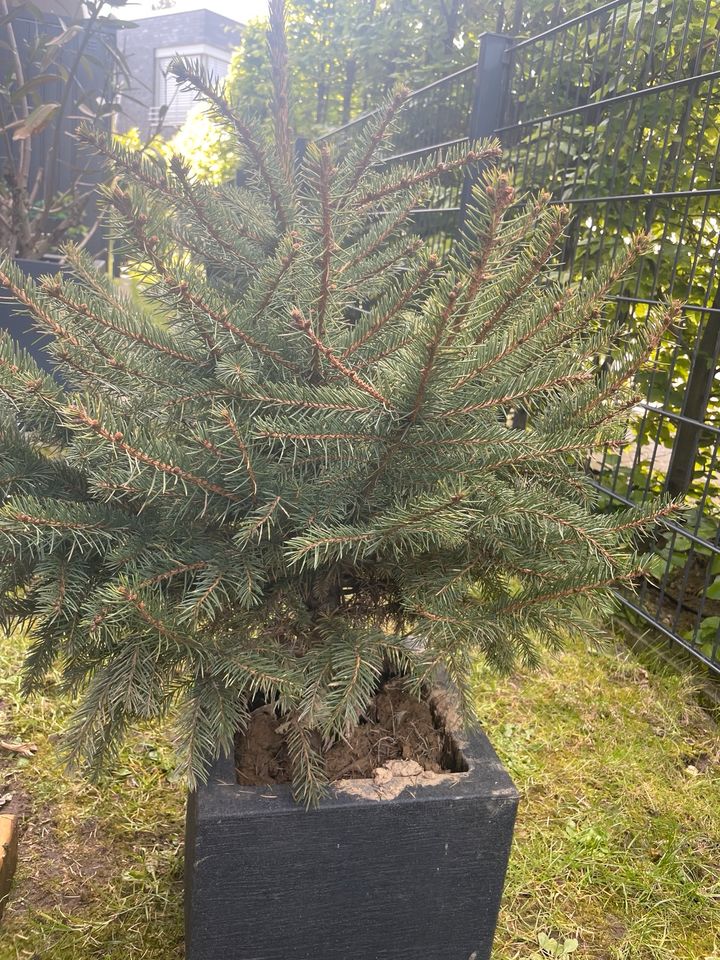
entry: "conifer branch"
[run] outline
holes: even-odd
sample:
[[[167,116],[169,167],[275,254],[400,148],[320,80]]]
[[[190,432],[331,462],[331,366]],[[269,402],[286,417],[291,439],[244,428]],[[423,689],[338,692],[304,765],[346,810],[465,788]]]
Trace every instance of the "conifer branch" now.
[[[183,469],[179,466],[164,462],[146,453],[127,441],[121,431],[112,432],[103,427],[100,421],[92,417],[79,403],[68,406],[67,414],[70,418],[86,427],[110,445],[126,454],[131,458],[173,478],[182,482],[225,498],[234,502],[241,502],[243,498],[217,484]]]
[[[405,288],[389,309],[380,316],[369,326],[359,332],[359,334],[341,354],[341,359],[345,360],[357,350],[364,346],[407,306],[419,290],[423,288],[429,278],[440,264],[437,256],[431,255],[427,260],[425,264],[419,271],[416,278]]]
[[[297,366],[278,353],[249,335],[241,328],[229,320],[230,311],[226,310],[216,310],[200,296],[194,293],[187,281],[174,274],[157,252],[157,237],[146,235],[141,219],[134,217],[128,195],[116,187],[112,195],[112,200],[120,211],[126,216],[138,242],[157,273],[170,290],[180,296],[181,300],[194,310],[203,314],[247,345],[250,349],[271,359],[280,365],[292,370],[297,370]],[[222,354],[213,336],[200,324],[196,322],[196,327],[212,356],[217,358]]]
[[[208,567],[207,561],[195,561],[193,562],[179,565],[148,578],[140,582],[137,586],[141,589],[160,584],[177,576],[202,570]]]
[[[330,295],[332,258],[335,248],[332,221],[332,203],[330,195],[331,182],[334,171],[329,147],[323,143],[320,147],[320,153],[318,169],[318,182],[321,217],[320,228],[321,252],[317,262],[319,275],[319,293],[315,312],[316,316],[317,336],[321,341],[324,336],[326,312]],[[319,377],[319,355],[316,351],[314,366],[315,375]]]
[[[291,311],[291,317],[295,325],[304,332],[313,345],[317,353],[325,357],[328,361],[343,377],[347,379],[356,387],[375,399],[386,408],[390,407],[388,400],[374,388],[343,363],[341,359],[336,356],[330,348],[323,344],[312,328],[310,322],[305,319],[301,311],[296,308]]]
[[[376,406],[360,406],[354,403],[340,401],[338,402],[319,400],[311,400],[303,398],[290,398],[275,396],[259,392],[253,392],[242,399],[253,401],[272,406],[289,407],[297,410],[312,411],[331,411],[353,413],[360,415],[376,412]]]
[[[643,350],[637,352],[631,362],[625,364],[615,375],[609,374],[607,384],[578,411],[578,417],[584,417],[593,410],[619,395],[620,389],[635,377],[649,357],[653,355],[659,346],[667,330],[679,320],[682,315],[682,302],[673,299],[663,310],[654,312],[656,323],[655,329],[645,343]],[[604,423],[606,418],[601,418],[596,425]]]
[[[453,159],[441,161],[418,171],[409,170],[405,175],[394,180],[383,184],[375,190],[362,195],[354,201],[354,205],[359,208],[364,208],[401,191],[409,191],[429,181],[433,181],[446,174],[460,170],[474,163],[481,163],[499,159],[502,153],[500,146],[494,141],[490,141],[487,145],[475,150],[470,150],[462,156]]]
[[[206,210],[205,204],[200,198],[197,184],[191,183],[188,169],[182,158],[175,153],[170,160],[170,168],[182,190],[182,195],[209,236],[232,259],[239,259],[252,266],[251,261],[240,254],[236,246],[229,242],[217,229],[210,212]],[[246,226],[236,228],[236,236],[250,241],[262,247],[265,243],[264,238]],[[178,199],[175,191],[168,187],[169,198]]]
[[[559,390],[569,387],[592,382],[595,378],[595,374],[590,370],[584,370],[578,373],[573,373],[536,384],[531,387],[523,388],[499,397],[491,397],[486,400],[481,400],[476,403],[470,403],[463,407],[453,407],[449,410],[445,410],[434,419],[443,419],[447,417],[461,417],[494,407],[506,407],[538,394],[547,393],[552,390]]]
[[[53,278],[48,278],[41,285],[42,290],[52,299],[62,304],[77,315],[82,316],[96,324],[119,335],[128,340],[163,354],[168,357],[195,366],[198,361],[196,357],[183,353],[140,332],[125,326],[121,326],[97,311],[93,311],[88,304],[74,299],[67,294],[60,283]]]
[[[296,432],[281,430],[260,429],[253,434],[260,439],[286,440],[316,442],[338,441],[340,440],[350,442],[354,441],[375,442],[379,439],[376,435],[368,433],[361,433],[339,432],[335,433],[321,432]]]
[[[422,195],[418,194],[412,197],[410,201],[398,208],[395,212],[383,214],[383,229],[379,232],[372,236],[369,243],[361,241],[350,248],[352,254],[346,262],[338,268],[337,274],[340,278],[346,273],[353,270],[362,263],[366,261],[385,246],[388,241],[395,236],[401,226],[408,218],[411,212],[417,205]],[[412,249],[418,249],[422,246],[421,242],[416,241]]]
[[[405,347],[413,341],[414,337],[407,337],[397,342],[380,353],[367,357],[358,358],[355,362],[356,366],[361,369],[374,368],[383,361]]]
[[[486,321],[476,336],[476,342],[480,343],[495,327],[500,319],[505,315],[527,289],[532,280],[537,277],[540,272],[547,263],[556,249],[557,243],[567,224],[569,214],[566,207],[556,207],[548,238],[538,253],[532,257],[526,268],[519,273],[511,289],[504,293],[503,299],[496,309]]]
[[[469,382],[476,379],[519,350],[523,346],[545,329],[561,314],[575,292],[569,287],[552,304],[550,310],[541,314],[535,323],[531,326],[520,336],[509,338],[504,348],[491,356],[468,373],[452,384],[451,389],[456,390],[464,386]]]
[[[51,332],[55,337],[68,343],[75,348],[81,346],[79,340],[75,337],[40,306],[37,300],[33,298],[6,273],[0,264],[0,284],[10,290],[14,298],[20,302],[30,314]]]
[[[281,231],[287,230],[290,224],[290,216],[281,195],[276,177],[271,173],[268,154],[260,140],[249,126],[195,67],[188,61],[178,58],[171,63],[170,71],[180,83],[186,84],[198,91],[207,102],[211,104],[219,118],[230,126],[249,155],[268,192],[274,210],[276,214]]]
[[[169,165],[181,189],[181,194],[171,186],[166,177],[155,175],[141,155],[114,146],[103,131],[83,123],[76,132],[77,139],[82,143],[91,146],[117,171],[124,173],[131,181],[159,194],[174,207],[178,206],[180,200],[184,199],[197,222],[228,256],[234,259],[242,257],[237,248],[217,230],[212,218],[189,181],[187,169],[181,157],[173,154]],[[264,239],[249,231],[241,230],[238,235],[262,245]]]
[[[494,251],[499,228],[508,209],[515,202],[516,194],[505,174],[489,177],[484,187],[484,192],[490,203],[490,217],[483,233],[479,238],[479,244],[470,255],[471,268],[463,289],[461,313],[464,317],[486,279],[486,271],[489,259]]]
[[[264,278],[265,291],[257,304],[253,304],[252,316],[248,320],[249,324],[259,320],[275,296],[282,282],[301,250],[301,245],[299,241],[299,236],[294,230],[287,235],[290,242],[289,250],[281,256],[269,278]]]
[[[378,117],[375,121],[373,130],[362,153],[352,167],[348,177],[349,184],[359,184],[370,167],[378,149],[386,138],[388,131],[401,108],[410,95],[410,89],[404,85],[399,85],[395,89],[386,104],[380,111]]]
[[[256,476],[252,466],[247,445],[242,438],[228,407],[223,407],[220,412],[220,416],[227,425],[240,452],[247,474],[251,487],[253,501],[256,500],[258,488]]]
[[[286,178],[290,180],[292,174],[293,152],[290,124],[289,97],[289,62],[286,35],[286,13],[284,0],[269,0],[269,18],[268,43],[270,58],[273,92],[272,114],[275,134],[275,143],[281,168]]]
[[[179,295],[185,302],[214,319],[211,311],[202,309],[206,305],[189,291],[187,282],[176,277],[158,253],[159,238],[156,234],[149,235],[145,228],[147,217],[144,213],[135,211],[130,195],[117,184],[109,194],[109,200],[125,220],[132,233],[134,239],[142,253],[142,259],[149,261],[156,273],[172,291]],[[193,320],[196,329],[212,357],[217,358],[219,354],[218,348],[213,336],[199,321],[193,312]]]
[[[137,613],[140,619],[157,631],[159,635],[183,647],[187,645],[189,638],[182,636],[168,627],[166,623],[152,613],[137,592],[125,586],[118,586],[117,591],[119,596],[126,600]]]
[[[416,238],[407,243],[392,256],[388,259],[383,260],[372,269],[352,280],[352,287],[362,289],[362,287],[370,281],[380,277],[386,276],[391,269],[397,267],[413,257],[413,255],[423,248],[423,242]]]
[[[425,347],[425,360],[421,370],[415,399],[409,415],[409,422],[414,424],[423,405],[428,384],[438,351],[450,320],[454,312],[461,288],[460,284],[456,283],[447,295],[447,301],[438,319],[434,321],[435,332]]]
[[[618,572],[612,576],[601,580],[575,584],[556,590],[523,596],[522,594],[515,600],[503,606],[495,608],[492,612],[496,615],[505,615],[512,614],[527,607],[559,600],[590,594],[597,594],[600,590],[611,588],[622,583],[631,583],[644,575],[645,571],[641,566],[626,572]]]

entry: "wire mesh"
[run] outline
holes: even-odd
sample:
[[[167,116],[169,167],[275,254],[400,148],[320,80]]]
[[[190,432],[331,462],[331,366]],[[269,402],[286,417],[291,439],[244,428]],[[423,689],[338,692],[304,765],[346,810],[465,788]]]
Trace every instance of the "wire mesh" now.
[[[624,449],[593,458],[592,475],[607,510],[666,492],[684,498],[688,510],[656,542],[652,573],[634,594],[620,597],[639,626],[649,624],[720,672],[720,247],[720,10],[715,3],[692,0],[614,0],[529,39],[512,42],[508,49],[499,135],[517,186],[524,191],[550,190],[554,201],[568,204],[574,214],[557,270],[565,280],[591,276],[618,252],[634,231],[648,231],[653,239],[652,252],[613,298],[612,307],[628,334],[660,300],[672,297],[684,302],[683,320],[661,345],[651,369],[640,377],[636,420]],[[413,93],[402,118],[393,162],[467,140],[473,104],[484,78],[469,67]],[[448,247],[459,223],[461,180],[445,185],[415,217],[415,228],[437,248]],[[326,136],[338,144],[372,113]]]
[[[466,143],[468,139],[468,124],[474,101],[476,77],[476,67],[472,65],[412,92],[397,122],[397,128],[393,140],[393,154],[383,162],[388,166],[431,156],[441,150]],[[413,227],[435,252],[442,252],[450,246],[457,225],[462,189],[462,173],[449,174],[426,200],[421,208],[413,212]],[[376,114],[372,111],[330,132],[318,140],[331,142],[340,152],[361,127]]]
[[[634,596],[622,597],[633,617],[652,625],[720,671],[720,383],[717,366],[720,347],[720,250],[717,165],[720,146],[720,12],[712,3],[620,0],[510,48],[504,121],[498,131],[519,187],[526,189],[548,188],[556,200],[567,203],[575,215],[564,249],[561,273],[574,279],[594,274],[638,229],[651,232],[653,252],[614,298],[613,307],[629,332],[659,300],[673,296],[685,304],[683,323],[662,343],[653,369],[640,380],[645,400],[637,405],[638,418],[624,450],[597,458],[592,470],[609,508],[664,492],[684,496],[688,510],[679,523],[670,524],[656,551],[653,573]]]

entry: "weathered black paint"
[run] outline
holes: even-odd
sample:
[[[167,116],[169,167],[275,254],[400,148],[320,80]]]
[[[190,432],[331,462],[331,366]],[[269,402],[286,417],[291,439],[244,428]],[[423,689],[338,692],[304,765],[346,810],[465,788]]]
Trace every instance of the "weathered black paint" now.
[[[48,335],[42,334],[36,329],[30,316],[12,296],[9,290],[0,284],[0,330],[7,330],[15,341],[30,354],[42,369],[50,373],[54,372],[51,360],[44,348],[52,338]],[[46,261],[16,259],[15,264],[27,275],[35,279],[45,275],[55,275],[61,268],[57,264]]]
[[[186,960],[489,960],[518,804],[518,793],[483,733],[474,731],[461,746],[469,771],[434,785],[407,788],[394,800],[367,800],[336,791],[310,813],[293,802],[286,785],[263,788],[238,786],[231,759],[218,761],[209,782],[188,798],[186,833]]]

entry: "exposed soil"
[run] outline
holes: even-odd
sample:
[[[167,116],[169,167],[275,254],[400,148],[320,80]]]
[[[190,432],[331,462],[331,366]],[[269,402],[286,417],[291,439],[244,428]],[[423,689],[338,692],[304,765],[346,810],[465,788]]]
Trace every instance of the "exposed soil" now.
[[[429,704],[422,700],[418,701],[406,692],[399,681],[390,681],[381,688],[358,726],[353,729],[347,738],[332,745],[324,753],[327,775],[331,781],[360,778],[372,778],[376,769],[394,760],[416,761],[425,772],[440,773],[444,771],[445,736],[438,727]],[[236,741],[236,763],[238,782],[242,784],[264,785],[291,781],[292,772],[285,739],[278,731],[283,722],[270,706],[263,706],[253,711],[246,733]]]

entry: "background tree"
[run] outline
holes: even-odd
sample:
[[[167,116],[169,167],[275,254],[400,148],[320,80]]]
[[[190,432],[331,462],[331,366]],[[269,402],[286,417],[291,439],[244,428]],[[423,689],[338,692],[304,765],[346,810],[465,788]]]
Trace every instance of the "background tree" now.
[[[474,62],[477,57],[477,38],[484,30],[497,30],[517,34],[538,31],[592,5],[585,2],[559,4],[535,0],[439,0],[433,3],[409,0],[295,0],[288,5],[288,34],[293,48],[294,120],[298,134],[308,137],[344,122],[378,104],[399,81],[415,88]],[[271,93],[266,78],[268,55],[265,39],[266,22],[257,19],[246,26],[230,70],[229,96],[251,106],[261,115],[266,115]]]
[[[478,35],[488,29],[520,34],[539,31],[593,5],[581,0],[564,4],[542,0],[441,0],[431,3],[411,0],[294,0],[288,4],[288,36],[293,49],[292,78],[294,92],[293,120],[297,134],[307,139],[375,107],[399,81],[415,88],[475,62],[478,52]],[[231,64],[227,88],[230,99],[247,105],[257,116],[268,118],[271,93],[265,19],[260,18],[246,24]],[[221,134],[209,124],[204,111],[196,111],[186,122],[175,143],[195,172],[215,180],[231,175],[237,164]]]

